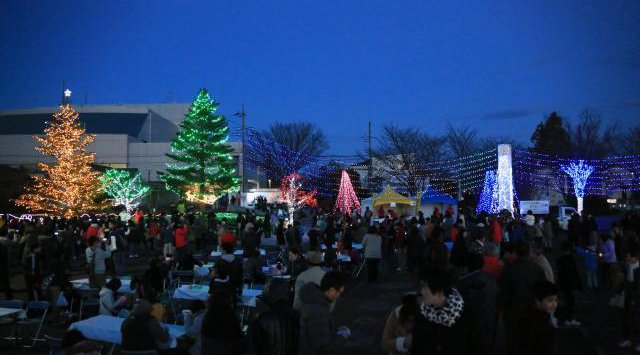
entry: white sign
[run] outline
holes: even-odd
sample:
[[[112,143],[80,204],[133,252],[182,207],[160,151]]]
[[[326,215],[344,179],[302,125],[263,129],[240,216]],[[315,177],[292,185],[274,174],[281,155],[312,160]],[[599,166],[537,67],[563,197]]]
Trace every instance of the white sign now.
[[[520,214],[526,214],[530,210],[535,214],[549,214],[549,200],[531,200],[529,201],[520,201]]]

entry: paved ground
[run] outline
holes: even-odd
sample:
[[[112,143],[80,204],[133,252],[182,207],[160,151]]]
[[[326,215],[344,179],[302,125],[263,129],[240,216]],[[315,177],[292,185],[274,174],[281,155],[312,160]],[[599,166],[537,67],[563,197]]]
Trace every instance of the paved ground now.
[[[375,283],[367,283],[361,280],[352,280],[348,285],[346,293],[336,306],[335,313],[336,324],[351,327],[352,336],[339,353],[352,355],[363,354],[384,354],[380,344],[385,321],[388,315],[399,303],[404,293],[417,290],[417,281],[414,277],[390,272],[385,269],[381,272],[379,281]],[[608,307],[609,296],[606,292],[585,291],[578,293],[577,315],[584,325],[578,328],[561,328],[558,332],[558,341],[561,354],[633,354],[633,349],[619,349],[616,344],[620,339],[621,310]],[[0,346],[0,353],[36,353],[43,354],[48,351],[44,343],[34,349],[18,349],[7,347],[6,343]],[[13,271],[12,283],[19,292],[14,296],[24,298],[24,282],[17,266]],[[129,269],[132,273],[141,272],[146,266],[145,259],[130,261]],[[63,329],[47,327],[45,332],[60,335]],[[553,265],[554,257],[550,255],[549,258]]]

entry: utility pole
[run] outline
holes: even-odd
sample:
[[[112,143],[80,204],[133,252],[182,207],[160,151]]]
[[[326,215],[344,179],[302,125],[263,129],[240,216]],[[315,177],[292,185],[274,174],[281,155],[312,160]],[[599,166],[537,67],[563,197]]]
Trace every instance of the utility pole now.
[[[367,184],[373,199],[373,190],[371,186],[372,174],[372,125],[370,120],[369,119],[368,126],[368,146],[369,164],[368,169]]]
[[[245,187],[245,142],[245,128],[246,114],[244,108],[244,103],[242,103],[241,108],[239,115],[237,114],[241,119],[241,140],[242,142],[240,160],[242,173],[241,176],[242,181],[241,184],[241,197],[244,197]]]

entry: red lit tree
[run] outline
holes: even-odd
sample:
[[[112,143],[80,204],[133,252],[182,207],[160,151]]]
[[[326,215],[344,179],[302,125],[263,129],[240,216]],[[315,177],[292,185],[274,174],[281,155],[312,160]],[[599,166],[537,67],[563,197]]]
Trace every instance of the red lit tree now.
[[[288,204],[289,222],[293,224],[293,214],[305,206],[313,207],[317,207],[317,201],[315,197],[317,191],[313,190],[309,192],[302,190],[302,184],[300,175],[296,173],[293,173],[286,176],[281,180],[280,197],[280,202]]]
[[[354,190],[349,176],[346,170],[342,170],[341,179],[338,195],[336,201],[335,210],[339,210],[343,214],[351,214],[352,210],[360,210],[360,203]]]

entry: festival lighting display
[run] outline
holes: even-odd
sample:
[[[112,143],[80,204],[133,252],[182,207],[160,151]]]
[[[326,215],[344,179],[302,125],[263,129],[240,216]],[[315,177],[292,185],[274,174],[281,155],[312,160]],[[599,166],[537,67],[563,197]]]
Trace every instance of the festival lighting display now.
[[[247,143],[248,152],[259,150],[267,153],[259,154],[246,154],[246,163],[254,170],[274,179],[284,174],[279,170],[296,171],[306,180],[306,185],[312,187],[318,191],[318,195],[332,197],[339,192],[332,180],[327,179],[323,172],[327,167],[338,165],[343,169],[350,168],[358,172],[361,177],[361,189],[355,192],[359,195],[365,195],[371,192],[366,188],[368,170],[369,166],[362,156],[299,156],[298,152],[293,152],[287,147],[276,142],[267,140],[256,131],[249,129]],[[457,195],[458,181],[462,192],[480,189],[483,185],[485,170],[496,169],[497,161],[496,150],[492,150],[477,153],[463,158],[436,161],[423,164],[417,169],[423,176],[416,177],[416,181],[422,178],[428,178],[436,191],[451,195]],[[388,176],[388,172],[375,159],[371,167],[373,178]],[[406,194],[405,187],[393,180],[384,180],[383,185],[389,184],[398,191]]]
[[[346,214],[350,215],[352,210],[360,210],[360,203],[354,190],[350,179],[349,175],[346,170],[342,170],[340,186],[338,194],[336,201],[335,209],[340,211],[342,214]]]
[[[584,160],[580,160],[577,162],[571,162],[566,165],[560,165],[560,169],[572,178],[574,188],[574,192],[577,198],[577,207],[578,213],[582,213],[583,208],[583,204],[584,192],[587,181],[589,177],[594,171],[594,167],[590,165],[585,164]]]
[[[524,187],[531,187],[564,193],[569,193],[571,180],[563,171],[560,166],[578,162],[574,159],[562,158],[548,154],[517,149],[514,153],[514,176],[518,185]],[[630,155],[626,156],[614,156],[597,159],[583,159],[584,163],[595,168],[588,178],[589,182],[584,188],[584,195],[599,196],[607,196],[617,192],[634,191],[640,191],[640,155]]]
[[[16,200],[16,204],[34,212],[42,212],[65,217],[77,216],[88,211],[95,211],[103,208],[105,204],[100,201],[96,201],[100,192],[100,182],[98,178],[99,173],[90,168],[94,161],[94,153],[88,153],[85,148],[94,140],[94,135],[85,134],[85,130],[78,121],[78,115],[69,102],[70,91],[65,92],[66,99],[54,116],[52,120],[47,122],[44,136],[34,136],[39,145],[35,148],[39,152],[54,159],[53,164],[39,163],[38,167],[42,174],[33,177],[33,183],[26,187],[26,193],[22,195]]]
[[[315,197],[317,191],[313,190],[309,192],[302,190],[302,184],[300,175],[296,173],[292,173],[281,179],[280,197],[279,201],[287,204],[289,215],[289,222],[293,224],[293,217],[295,212],[306,206],[313,207],[317,207],[317,201]]]
[[[498,146],[498,164],[497,179],[498,201],[498,211],[506,210],[513,213],[515,209],[514,193],[512,165],[511,146],[507,144],[502,144]]]
[[[201,89],[181,124],[180,128],[171,144],[172,152],[166,155],[174,160],[179,164],[168,164],[166,172],[159,174],[166,187],[184,198],[190,190],[192,197],[201,198],[235,188],[239,185],[239,179],[236,173],[232,156],[232,148],[226,143],[228,139],[228,127],[224,116],[215,114],[218,104],[211,99],[210,95],[206,89]],[[192,188],[197,185],[197,189]]]
[[[499,212],[498,207],[498,194],[496,174],[495,171],[490,170],[486,172],[484,186],[480,195],[479,201],[476,209],[476,213],[479,214],[482,212],[489,214],[494,214]]]
[[[140,204],[140,200],[150,192],[150,187],[142,182],[141,177],[139,172],[133,173],[127,170],[109,169],[100,176],[103,191],[112,199],[114,206],[123,205],[130,214]]]

